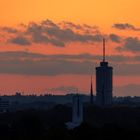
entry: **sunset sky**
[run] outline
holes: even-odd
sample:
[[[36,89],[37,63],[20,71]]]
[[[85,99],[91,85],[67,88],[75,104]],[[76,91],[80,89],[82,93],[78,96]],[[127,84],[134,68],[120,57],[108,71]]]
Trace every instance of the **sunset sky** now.
[[[0,82],[0,94],[13,94],[17,91],[27,94],[37,93],[38,94],[46,92],[58,94],[63,93],[76,92],[89,93],[90,83],[90,77],[93,73],[94,95],[95,93],[95,67],[99,65],[99,63],[102,59],[102,38],[106,37],[106,46],[107,60],[114,69],[114,95],[117,96],[140,95],[139,90],[140,92],[140,20],[139,16],[140,12],[140,0],[57,0],[0,0]]]

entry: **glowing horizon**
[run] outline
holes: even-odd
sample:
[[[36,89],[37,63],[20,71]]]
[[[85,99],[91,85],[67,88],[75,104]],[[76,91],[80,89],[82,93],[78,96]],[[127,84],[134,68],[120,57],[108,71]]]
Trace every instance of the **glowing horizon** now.
[[[129,93],[129,88],[133,85],[137,86],[140,85],[140,62],[139,64],[140,56],[140,21],[139,17],[140,9],[139,10],[140,0],[135,0],[131,1],[125,0],[111,1],[113,0],[86,0],[82,1],[78,0],[64,1],[66,0],[43,0],[39,1],[27,0],[13,0],[9,2],[8,0],[4,1],[0,0],[0,13],[2,13],[0,17],[0,78],[2,82],[0,85],[0,92],[7,93],[11,91],[16,93],[16,89],[19,91],[33,92],[34,86],[39,90],[57,88],[55,89],[57,90],[62,87],[66,87],[65,93],[71,86],[72,90],[78,88],[80,92],[88,92],[90,87],[89,83],[91,72],[95,77],[95,67],[98,66],[102,58],[102,38],[105,37],[107,41],[106,45],[107,47],[107,60],[114,68],[114,87],[125,87],[120,89],[120,93],[116,93],[116,89],[114,95],[125,95],[124,91],[126,91],[126,95],[139,95],[139,91],[138,89],[133,93]],[[95,78],[94,80],[94,94],[95,92]]]

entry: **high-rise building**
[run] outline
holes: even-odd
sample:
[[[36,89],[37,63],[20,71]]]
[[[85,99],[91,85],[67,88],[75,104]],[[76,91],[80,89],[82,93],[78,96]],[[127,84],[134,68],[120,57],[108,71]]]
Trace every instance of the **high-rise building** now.
[[[108,62],[105,59],[105,39],[103,39],[103,60],[104,61],[100,62],[100,66],[98,67],[96,67],[96,101],[97,105],[102,106],[107,106],[112,104],[112,96],[113,82],[112,78],[113,74],[113,68],[110,66],[108,66]]]

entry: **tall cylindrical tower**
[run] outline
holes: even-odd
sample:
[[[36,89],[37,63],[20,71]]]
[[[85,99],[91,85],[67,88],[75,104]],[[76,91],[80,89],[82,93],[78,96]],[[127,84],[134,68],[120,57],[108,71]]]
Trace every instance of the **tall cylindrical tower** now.
[[[105,61],[105,41],[103,38],[103,60],[104,61],[100,62],[100,66],[98,67],[96,67],[96,101],[97,105],[102,106],[111,105],[112,103],[112,99],[113,83],[113,68],[110,66],[108,66],[108,62]]]

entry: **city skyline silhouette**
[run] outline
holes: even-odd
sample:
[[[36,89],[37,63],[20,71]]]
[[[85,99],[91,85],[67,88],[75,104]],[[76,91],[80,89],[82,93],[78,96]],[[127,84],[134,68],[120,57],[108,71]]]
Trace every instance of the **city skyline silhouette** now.
[[[140,10],[140,0],[119,0],[115,1],[111,0],[43,0],[0,0],[0,138],[3,140],[51,140],[55,139],[66,140],[82,139],[105,140],[118,140],[125,139],[140,140],[140,20],[139,16]]]
[[[114,90],[113,92],[114,96],[139,96],[140,86],[140,66],[139,59],[140,55],[139,51],[140,45],[140,38],[139,36],[140,28],[138,16],[139,6],[139,0],[130,1],[124,0],[123,2],[120,0],[113,2],[110,0],[106,1],[100,0],[95,2],[91,0],[83,1],[76,1],[72,0],[68,3],[63,0],[59,2],[55,0],[51,1],[33,2],[33,0],[22,0],[19,4],[19,0],[14,0],[10,2],[6,0],[1,2],[0,11],[2,13],[0,20],[0,82],[0,91],[1,95],[15,94],[15,92],[21,92],[25,94],[44,94],[44,92],[50,92],[56,94],[65,94],[77,91],[87,94],[89,93],[91,72],[93,76],[93,90],[95,95],[96,85],[95,67],[98,67],[102,57],[102,38],[105,37],[106,39],[107,48],[106,57],[112,67],[115,68],[113,80]],[[7,11],[8,8],[10,12]]]

